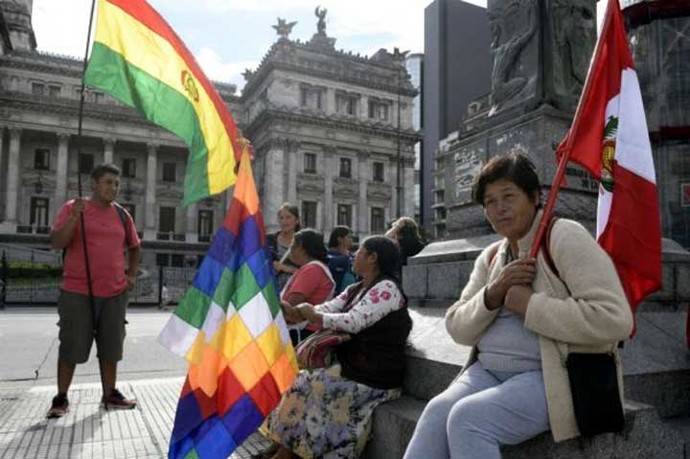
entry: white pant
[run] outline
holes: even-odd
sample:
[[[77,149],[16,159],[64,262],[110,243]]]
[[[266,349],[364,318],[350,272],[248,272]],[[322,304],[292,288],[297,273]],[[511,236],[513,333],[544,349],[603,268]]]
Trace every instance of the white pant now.
[[[542,371],[532,371],[521,373],[510,373],[486,371],[479,362],[475,362],[460,377],[443,392],[431,400],[420,417],[403,459],[500,459],[500,444],[518,444],[550,429]]]

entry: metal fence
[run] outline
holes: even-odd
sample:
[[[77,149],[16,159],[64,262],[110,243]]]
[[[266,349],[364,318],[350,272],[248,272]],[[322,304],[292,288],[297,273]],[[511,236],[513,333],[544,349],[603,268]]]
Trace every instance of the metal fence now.
[[[61,266],[52,266],[48,263],[31,261],[38,259],[45,261],[38,256],[31,258],[19,260],[9,260],[7,252],[3,250],[0,262],[0,307],[16,305],[50,305],[57,304],[61,274]],[[154,306],[177,303],[191,284],[197,269],[193,267],[167,267],[157,266],[151,269],[142,268],[139,273],[135,287],[130,293],[130,304]]]

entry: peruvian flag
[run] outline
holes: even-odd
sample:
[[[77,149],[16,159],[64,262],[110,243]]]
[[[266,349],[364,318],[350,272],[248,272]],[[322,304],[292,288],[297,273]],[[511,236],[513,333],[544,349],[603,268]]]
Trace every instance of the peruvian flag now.
[[[661,243],[660,220],[654,166],[639,83],[627,39],[618,0],[609,0],[604,23],[572,126],[556,152],[583,166],[600,181],[597,220],[597,241],[613,259],[633,312],[644,298],[661,287]]]

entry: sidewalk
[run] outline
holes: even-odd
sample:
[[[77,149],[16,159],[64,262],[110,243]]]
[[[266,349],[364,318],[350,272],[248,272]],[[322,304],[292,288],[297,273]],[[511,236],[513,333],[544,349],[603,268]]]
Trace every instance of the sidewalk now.
[[[138,409],[125,411],[106,411],[100,405],[101,391],[99,383],[74,384],[69,393],[70,413],[61,419],[46,420],[45,415],[55,391],[54,385],[12,389],[3,389],[0,395],[0,458],[7,459],[42,458],[157,458],[166,457],[179,393],[183,382],[183,378],[166,378],[120,382],[118,386],[126,396],[138,399]],[[265,440],[256,434],[251,437],[232,455],[232,459],[247,459],[267,445]]]

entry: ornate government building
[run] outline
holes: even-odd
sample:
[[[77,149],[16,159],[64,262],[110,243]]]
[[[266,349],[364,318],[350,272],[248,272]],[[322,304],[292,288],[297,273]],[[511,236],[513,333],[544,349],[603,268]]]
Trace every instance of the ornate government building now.
[[[318,10],[317,32],[307,43],[289,39],[291,26],[282,20],[274,27],[279,35],[256,70],[245,72],[246,84],[240,97],[234,85],[216,83],[216,88],[227,103],[239,127],[255,146],[254,170],[268,232],[277,230],[276,211],[286,200],[300,206],[302,224],[328,233],[335,225],[349,225],[359,237],[384,231],[386,223],[397,215],[414,215],[414,145],[421,137],[412,127],[412,102],[416,92],[404,67],[404,53],[381,50],[368,58],[335,49],[335,39],[327,36],[323,18],[325,11]],[[111,162],[122,168],[120,202],[131,211],[144,242],[144,265],[181,266],[206,252],[211,235],[225,215],[227,195],[214,196],[186,208],[181,207],[187,150],[178,138],[144,120],[138,113],[98,91],[86,90],[82,140],[77,137],[82,61],[37,51],[31,20],[31,0],[0,0],[0,241],[47,249],[50,224],[63,202],[77,195],[78,174],[82,174],[85,193],[89,193],[88,173],[96,163]]]

